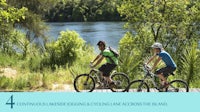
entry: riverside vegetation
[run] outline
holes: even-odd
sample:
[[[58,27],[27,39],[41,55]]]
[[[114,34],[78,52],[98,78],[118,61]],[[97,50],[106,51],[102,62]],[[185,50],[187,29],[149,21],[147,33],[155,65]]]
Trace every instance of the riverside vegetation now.
[[[115,6],[112,10],[108,8],[108,15],[121,15],[120,20],[128,21],[125,27],[130,30],[122,38],[119,43],[120,59],[124,61],[118,65],[117,70],[128,74],[131,80],[140,78],[143,71],[140,67],[147,57],[151,55],[151,44],[157,41],[162,43],[167,51],[171,54],[178,66],[174,77],[170,77],[169,80],[180,78],[186,80],[191,88],[195,88],[200,87],[200,52],[199,48],[200,34],[200,3],[196,0],[115,0],[107,2],[104,0],[89,0],[83,4],[83,0],[60,0],[56,1],[52,0],[36,0],[39,2],[34,2],[35,0],[15,1],[17,0],[0,0],[0,66],[1,70],[0,77],[0,90],[51,90],[54,83],[65,84],[72,84],[74,77],[81,73],[88,72],[90,68],[88,65],[95,55],[93,47],[86,44],[76,31],[62,31],[57,40],[52,42],[48,40],[44,33],[48,29],[46,26],[44,20],[48,19],[50,21],[49,15],[52,10],[58,10],[57,12],[52,11],[59,14],[59,19],[55,19],[58,16],[51,16],[55,18],[53,19],[62,21],[65,16],[70,17],[66,20],[68,21],[74,17],[73,21],[97,21],[97,18],[90,18],[93,17],[97,17],[102,18],[106,15],[103,9],[107,10],[105,7]],[[4,74],[4,68],[11,68],[17,71],[14,77],[9,77]],[[66,8],[74,11],[74,12],[78,11],[81,13],[73,13],[73,17],[70,12],[62,12],[62,8]],[[89,5],[93,3],[98,4],[96,8]],[[77,6],[75,9],[68,7],[73,5]],[[160,66],[163,66],[161,62]]]

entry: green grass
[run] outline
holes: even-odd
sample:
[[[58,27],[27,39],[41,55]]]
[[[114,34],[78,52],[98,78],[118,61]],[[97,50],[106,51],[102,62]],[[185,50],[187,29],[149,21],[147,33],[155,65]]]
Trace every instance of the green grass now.
[[[74,78],[79,74],[88,73],[90,69],[89,64],[90,61],[94,59],[94,56],[93,49],[88,49],[87,47],[87,50],[83,51],[80,55],[78,59],[73,63],[73,65],[68,66],[68,64],[65,65],[67,66],[61,66],[59,67],[55,65],[55,70],[52,70],[51,67],[45,67],[41,65],[42,56],[30,56],[24,59],[21,58],[17,56],[12,56],[0,55],[0,68],[9,68],[13,69],[17,71],[17,73],[14,77],[10,78],[10,77],[3,76],[4,72],[5,71],[1,71],[0,76],[0,90],[19,91],[35,91],[39,90],[43,91],[48,90],[53,90],[52,85],[55,84],[67,84],[72,85],[73,83]],[[91,53],[88,53],[88,50],[91,50]]]

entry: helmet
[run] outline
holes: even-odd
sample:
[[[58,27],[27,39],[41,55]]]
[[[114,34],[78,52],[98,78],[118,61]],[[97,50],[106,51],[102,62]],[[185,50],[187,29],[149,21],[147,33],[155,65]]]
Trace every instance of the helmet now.
[[[96,44],[99,46],[102,45],[106,46],[105,42],[104,41],[100,41]]]
[[[150,47],[155,48],[163,49],[163,47],[161,43],[155,42],[157,43],[155,43]]]

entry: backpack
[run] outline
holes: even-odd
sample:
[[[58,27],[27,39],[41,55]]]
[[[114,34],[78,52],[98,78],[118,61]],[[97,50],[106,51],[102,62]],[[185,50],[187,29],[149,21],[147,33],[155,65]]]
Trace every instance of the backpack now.
[[[109,47],[109,49],[114,55],[114,57],[118,58],[119,56],[119,52],[118,51],[111,47]]]

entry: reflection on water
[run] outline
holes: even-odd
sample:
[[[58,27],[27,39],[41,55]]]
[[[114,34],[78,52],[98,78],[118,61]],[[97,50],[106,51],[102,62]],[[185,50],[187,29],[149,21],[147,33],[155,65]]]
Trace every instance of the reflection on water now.
[[[122,38],[126,31],[127,30],[123,29],[124,22],[71,22],[69,23],[66,22],[62,23],[47,23],[48,26],[49,24],[50,29],[48,33],[46,34],[49,36],[50,40],[56,40],[59,35],[60,31],[66,31],[67,29],[70,30],[74,30],[79,33],[82,38],[89,44],[90,44],[96,48],[96,43],[100,40],[105,40],[108,45],[109,46],[113,46],[111,47],[117,48],[118,46],[119,40]]]

